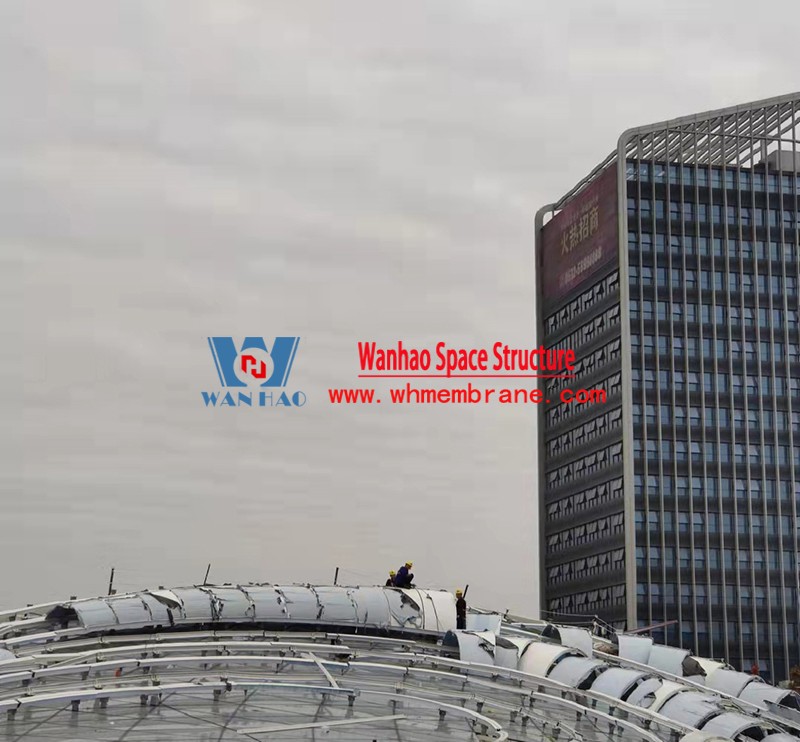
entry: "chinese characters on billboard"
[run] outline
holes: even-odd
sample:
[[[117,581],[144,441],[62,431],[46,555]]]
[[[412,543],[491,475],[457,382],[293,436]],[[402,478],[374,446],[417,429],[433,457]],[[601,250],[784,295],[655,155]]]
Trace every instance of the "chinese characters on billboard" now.
[[[618,258],[618,227],[616,167],[613,163],[601,175],[579,194],[567,203],[563,208],[542,230],[542,246],[540,271],[545,307],[557,302],[575,287],[594,276]]]

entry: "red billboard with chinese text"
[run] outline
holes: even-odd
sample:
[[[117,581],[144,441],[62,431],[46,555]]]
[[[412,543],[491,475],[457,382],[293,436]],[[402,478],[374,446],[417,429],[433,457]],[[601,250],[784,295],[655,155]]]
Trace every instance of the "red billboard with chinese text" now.
[[[552,305],[573,289],[596,275],[618,258],[618,222],[616,164],[612,164],[580,193],[568,202],[554,218],[543,227],[542,234],[540,264],[541,283],[545,305]]]

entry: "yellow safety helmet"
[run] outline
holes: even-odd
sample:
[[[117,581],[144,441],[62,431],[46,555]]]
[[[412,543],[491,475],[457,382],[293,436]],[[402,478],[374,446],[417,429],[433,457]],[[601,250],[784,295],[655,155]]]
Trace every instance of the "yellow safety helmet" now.
[[[413,563],[409,561],[408,560],[405,564],[405,566],[409,568],[413,567]]]
[[[397,573],[393,570],[392,569],[389,573],[390,576],[395,576],[396,574]]]
[[[454,592],[456,592],[456,595],[463,595],[463,591],[460,589],[458,589]]]

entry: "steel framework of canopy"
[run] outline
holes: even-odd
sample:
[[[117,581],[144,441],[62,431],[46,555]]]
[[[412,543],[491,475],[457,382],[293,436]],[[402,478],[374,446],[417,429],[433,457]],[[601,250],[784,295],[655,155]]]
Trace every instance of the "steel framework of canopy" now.
[[[616,656],[601,650],[588,631],[509,619],[486,612],[470,613],[468,631],[455,631],[455,597],[444,591],[268,585],[189,586],[38,606],[0,613],[0,737],[17,740],[161,740],[290,739],[403,740],[607,740],[610,734],[629,740],[704,740],[710,736],[785,742],[800,734],[800,720],[778,714],[783,692],[765,684],[746,695],[755,680],[708,661],[688,663],[685,651],[655,646],[646,637],[617,637]],[[704,676],[680,677],[674,673],[684,670]]]

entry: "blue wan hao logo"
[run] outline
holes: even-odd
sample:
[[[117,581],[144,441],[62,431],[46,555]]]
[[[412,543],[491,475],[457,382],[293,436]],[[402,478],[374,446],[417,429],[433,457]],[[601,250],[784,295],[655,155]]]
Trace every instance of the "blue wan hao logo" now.
[[[302,407],[306,401],[306,395],[300,391],[289,392],[285,390],[300,338],[292,336],[275,337],[270,350],[263,337],[246,337],[238,348],[232,337],[209,337],[208,341],[222,388],[219,392],[201,392],[206,407]]]

